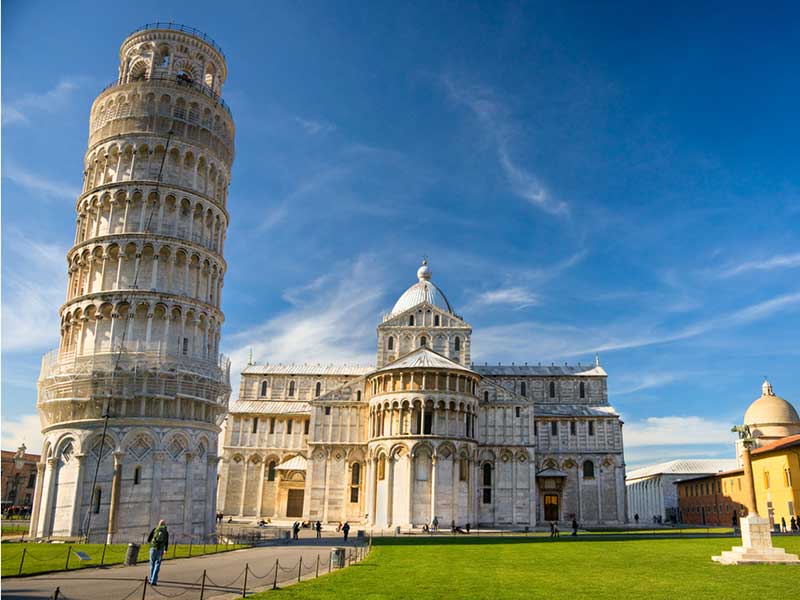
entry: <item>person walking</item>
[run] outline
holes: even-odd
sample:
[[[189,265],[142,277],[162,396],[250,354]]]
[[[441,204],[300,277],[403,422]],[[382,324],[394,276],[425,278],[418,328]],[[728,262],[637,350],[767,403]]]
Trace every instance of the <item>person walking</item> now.
[[[152,586],[156,586],[158,579],[161,564],[164,553],[168,550],[169,540],[169,533],[164,520],[162,519],[155,528],[152,529],[147,539],[150,544],[149,561],[150,566],[149,581]]]
[[[781,532],[786,533],[787,531],[786,521],[784,517],[781,517]]]
[[[320,521],[317,521],[315,525],[316,535],[317,539],[321,538],[321,531],[322,527]]]
[[[438,517],[434,516],[433,520],[432,521],[432,530],[435,534],[438,530],[438,526],[439,524]]]
[[[572,520],[572,536],[577,536],[578,528],[579,526],[577,521],[574,517]]]
[[[550,526],[550,538],[555,537],[555,523],[551,521],[549,524]]]
[[[342,527],[344,542],[347,542],[350,529],[350,526],[348,522],[345,522],[343,526]]]
[[[797,530],[797,526],[798,528],[797,522],[794,516],[792,516],[790,520],[790,527],[792,532],[798,531]]]
[[[298,541],[299,537],[300,523],[296,521],[294,523],[292,528],[293,532],[293,539]]]
[[[560,537],[560,531],[557,523],[555,522],[553,523],[554,529],[554,537]]]

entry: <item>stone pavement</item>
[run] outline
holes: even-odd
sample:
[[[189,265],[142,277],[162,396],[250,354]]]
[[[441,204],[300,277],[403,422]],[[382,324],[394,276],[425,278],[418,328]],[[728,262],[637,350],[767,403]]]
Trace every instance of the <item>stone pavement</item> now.
[[[227,600],[241,597],[245,564],[249,565],[247,588],[249,592],[273,586],[276,558],[279,562],[278,585],[288,585],[297,581],[302,556],[302,579],[316,577],[317,556],[320,561],[319,574],[327,573],[332,548],[344,547],[341,537],[325,537],[319,540],[313,538],[313,532],[303,531],[300,540],[283,545],[259,547],[184,559],[168,560],[162,563],[158,587],[147,586],[145,600],[161,600],[165,598],[179,598],[183,600],[199,600],[201,592],[200,585],[204,569],[208,573],[203,599]],[[56,587],[60,588],[60,600],[141,600],[144,580],[150,570],[146,563],[132,567],[93,568],[35,576],[2,579],[2,599],[7,600],[52,598]],[[347,545],[348,550],[354,550],[355,542],[351,537]]]

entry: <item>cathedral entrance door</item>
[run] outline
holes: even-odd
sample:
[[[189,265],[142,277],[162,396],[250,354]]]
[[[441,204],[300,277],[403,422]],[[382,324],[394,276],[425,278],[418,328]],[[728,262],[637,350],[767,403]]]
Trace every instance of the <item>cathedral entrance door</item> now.
[[[286,515],[288,517],[302,517],[303,515],[304,489],[288,489]]]
[[[544,521],[559,521],[559,497],[555,494],[544,494]]]

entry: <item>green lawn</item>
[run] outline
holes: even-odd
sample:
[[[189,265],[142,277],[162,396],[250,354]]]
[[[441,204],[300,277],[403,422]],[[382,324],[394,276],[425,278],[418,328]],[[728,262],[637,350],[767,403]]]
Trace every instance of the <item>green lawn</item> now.
[[[558,540],[535,538],[399,538],[375,539],[371,555],[363,562],[314,580],[284,588],[280,593],[283,598],[324,600],[345,598],[418,600],[448,598],[470,599],[589,598],[643,598],[647,600],[691,598],[797,598],[799,567],[783,565],[723,566],[712,562],[710,557],[733,546],[734,538],[705,539],[633,539],[614,536],[602,540],[562,537]],[[775,543],[790,552],[800,553],[799,537],[775,537]],[[247,598],[270,598],[275,592],[264,592]]]
[[[124,559],[128,544],[113,544],[107,546],[103,557],[103,544],[74,544],[20,543],[4,543],[1,548],[0,559],[0,572],[3,577],[18,575],[24,548],[25,552],[22,573],[24,575],[53,571],[65,570],[67,554],[71,547],[69,569],[92,567],[103,565],[121,564]],[[203,555],[204,549],[206,554],[241,548],[245,545],[200,545],[191,546],[191,556]],[[166,559],[189,557],[190,548],[188,544],[170,545]],[[142,545],[137,560],[147,562],[149,553],[149,545]],[[74,553],[79,551],[86,553],[92,560],[81,561]]]

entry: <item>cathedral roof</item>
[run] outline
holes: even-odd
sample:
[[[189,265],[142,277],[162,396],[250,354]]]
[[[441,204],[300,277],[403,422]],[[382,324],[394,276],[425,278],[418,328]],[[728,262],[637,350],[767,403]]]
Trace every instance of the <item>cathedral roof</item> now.
[[[454,310],[443,292],[431,280],[432,271],[427,265],[427,261],[423,260],[422,266],[417,271],[418,282],[409,287],[396,302],[392,310],[386,318],[390,318],[406,311],[424,302],[453,314],[455,314]]]
[[[627,481],[658,475],[705,475],[714,474],[732,469],[737,466],[737,459],[680,459],[644,467],[628,472],[626,478]]]
[[[229,413],[238,414],[267,414],[294,415],[309,414],[311,407],[307,402],[297,401],[251,401],[237,401],[230,404],[229,409]]]
[[[459,363],[455,362],[425,346],[423,346],[403,356],[379,369],[376,373],[385,371],[403,369],[429,368],[453,370],[458,370],[475,374],[475,372]]]
[[[367,365],[327,364],[328,365],[316,364],[304,364],[290,363],[288,364],[279,364],[249,365],[243,369],[242,374],[275,375],[329,375],[352,376],[360,376],[365,375],[374,371],[376,367]]]
[[[301,455],[299,455],[283,462],[277,466],[277,470],[294,471],[305,471],[307,468],[307,459]]]
[[[565,416],[582,417],[616,417],[620,416],[616,409],[609,405],[594,406],[582,404],[542,403],[536,403],[535,408],[535,415],[538,417],[561,417]]]
[[[598,365],[566,365],[560,366],[554,365],[548,366],[538,365],[534,366],[522,365],[477,365],[473,364],[472,367],[475,371],[485,376],[608,376],[603,368]]]

